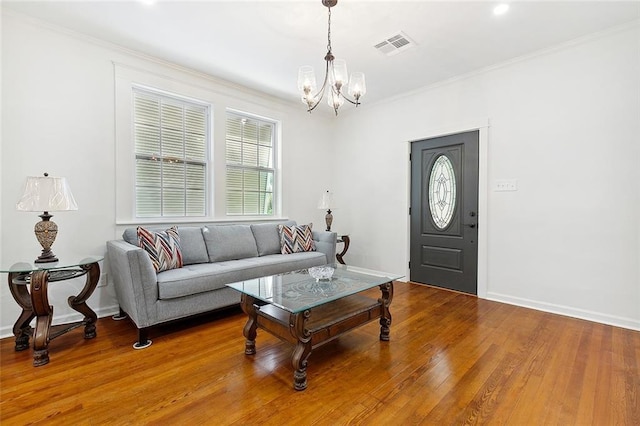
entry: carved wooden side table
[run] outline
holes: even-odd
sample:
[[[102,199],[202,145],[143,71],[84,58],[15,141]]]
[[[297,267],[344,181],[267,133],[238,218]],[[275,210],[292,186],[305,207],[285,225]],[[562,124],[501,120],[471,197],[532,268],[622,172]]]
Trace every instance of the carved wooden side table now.
[[[48,343],[53,339],[74,329],[84,325],[84,339],[90,339],[96,337],[96,327],[97,315],[85,302],[91,296],[97,285],[100,275],[100,269],[99,262],[104,258],[99,256],[94,257],[62,258],[58,262],[46,263],[16,263],[9,267],[1,267],[0,272],[8,273],[8,282],[11,294],[22,310],[13,328],[13,332],[15,336],[15,351],[22,351],[28,349],[30,337],[33,337],[34,358],[33,365],[40,366],[49,363]],[[83,320],[72,323],[52,326],[53,309],[48,300],[48,287],[50,283],[76,278],[86,275],[86,281],[83,288],[77,296],[69,296],[68,301],[69,306],[84,316]],[[34,318],[36,319],[35,330],[29,325]]]

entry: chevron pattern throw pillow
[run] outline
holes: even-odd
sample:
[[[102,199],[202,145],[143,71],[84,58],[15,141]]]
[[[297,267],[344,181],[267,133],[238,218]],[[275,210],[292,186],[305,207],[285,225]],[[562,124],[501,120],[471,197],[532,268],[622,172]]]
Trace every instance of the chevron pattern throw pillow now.
[[[183,265],[183,261],[178,230],[176,226],[163,231],[152,231],[141,227],[137,227],[138,245],[146,251],[150,258],[156,271],[159,272],[171,269],[181,268]]]
[[[281,250],[281,254],[288,254],[302,252],[315,251],[316,249],[312,233],[312,224],[307,225],[296,225],[292,226],[280,225],[278,227],[280,236]]]

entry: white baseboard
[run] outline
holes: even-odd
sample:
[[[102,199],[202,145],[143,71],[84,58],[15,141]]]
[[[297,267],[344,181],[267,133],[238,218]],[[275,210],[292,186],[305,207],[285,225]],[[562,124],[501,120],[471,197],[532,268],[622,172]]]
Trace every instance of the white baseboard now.
[[[79,313],[71,313],[69,314],[55,317],[52,325],[70,323],[83,320],[83,316]],[[100,318],[107,317],[119,313],[119,308],[118,304],[113,306],[105,307],[98,309],[94,309],[99,319]],[[0,338],[5,338],[13,336],[13,326],[8,326],[0,328]],[[35,321],[32,321],[32,328],[35,324]]]
[[[640,331],[640,320],[604,314],[596,312],[536,301],[528,299],[515,297],[488,291],[486,299],[509,304],[542,311],[601,323],[633,330]],[[53,324],[61,324],[79,321],[83,318],[80,313],[75,313],[56,318]],[[119,313],[119,305],[96,309],[96,314],[101,318],[110,316]],[[4,327],[0,329],[0,338],[4,338],[13,336],[12,327]]]
[[[640,320],[612,315],[560,305],[543,302],[496,293],[488,291],[486,299],[490,300],[552,313],[605,324],[633,330],[640,331]]]

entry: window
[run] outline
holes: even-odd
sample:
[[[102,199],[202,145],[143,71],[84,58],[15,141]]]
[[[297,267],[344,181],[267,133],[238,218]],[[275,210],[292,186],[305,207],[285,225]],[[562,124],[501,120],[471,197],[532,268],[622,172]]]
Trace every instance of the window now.
[[[435,225],[438,229],[443,230],[448,227],[452,220],[456,204],[456,180],[453,165],[447,156],[441,154],[433,164],[429,179],[428,196],[431,214]]]
[[[276,126],[274,122],[238,113],[228,112],[226,123],[226,207],[227,215],[274,215],[275,159],[275,130]]]
[[[147,90],[133,88],[133,128],[135,148],[135,211],[137,217],[180,217],[205,216],[207,208],[207,181],[209,126],[209,106],[195,101],[186,100]]]

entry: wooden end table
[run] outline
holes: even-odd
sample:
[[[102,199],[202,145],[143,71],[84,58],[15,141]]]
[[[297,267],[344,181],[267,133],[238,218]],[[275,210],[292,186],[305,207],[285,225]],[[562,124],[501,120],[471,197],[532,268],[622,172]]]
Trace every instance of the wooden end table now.
[[[47,263],[16,263],[9,267],[1,267],[0,272],[8,273],[8,282],[11,294],[22,310],[13,328],[13,332],[15,336],[15,351],[22,351],[28,349],[30,336],[33,336],[33,345],[34,351],[33,366],[41,366],[49,363],[49,356],[48,345],[51,340],[74,329],[84,325],[84,339],[91,339],[96,337],[96,327],[97,315],[85,302],[91,296],[96,287],[100,277],[100,268],[99,263],[104,258],[99,256],[79,258],[63,258],[57,262]],[[48,300],[48,288],[50,283],[77,278],[85,275],[87,277],[83,288],[77,296],[69,296],[68,301],[69,306],[84,316],[83,320],[72,323],[52,326],[53,309]],[[36,318],[35,332],[29,324]]]

